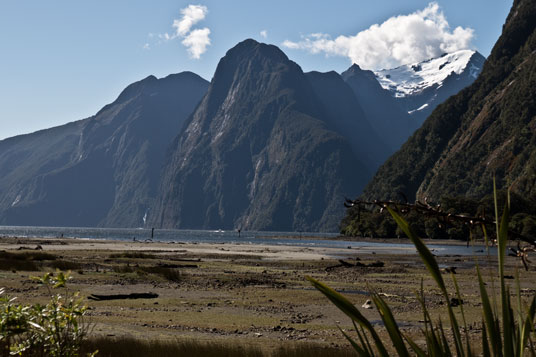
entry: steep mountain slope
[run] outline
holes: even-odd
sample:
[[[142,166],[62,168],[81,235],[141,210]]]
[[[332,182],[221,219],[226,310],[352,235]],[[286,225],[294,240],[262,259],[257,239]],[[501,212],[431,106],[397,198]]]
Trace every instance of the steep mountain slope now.
[[[186,118],[191,113],[206,91],[209,83],[193,73],[185,72],[160,79],[151,76],[126,88],[114,103],[106,106],[93,117],[77,122],[27,135],[15,137],[0,142],[0,171],[4,173],[0,178],[0,223],[11,225],[76,226],[143,226],[143,218],[155,195],[165,151]]]
[[[333,71],[328,73],[310,72],[305,74],[311,85],[323,109],[323,113],[329,122],[333,124],[333,128],[341,135],[345,136],[349,141],[357,157],[361,159],[373,172],[387,159],[392,152],[388,148],[385,141],[383,141],[374,129],[372,125],[373,121],[366,115],[361,106],[362,100],[358,101],[355,94],[352,89],[343,79],[340,75]]]
[[[191,228],[267,230],[336,230],[342,214],[340,201],[343,196],[359,192],[369,173],[368,167],[356,157],[355,152],[365,150],[358,145],[353,147],[341,132],[348,123],[334,121],[299,66],[290,60],[277,47],[246,40],[234,47],[222,58],[206,95],[173,145],[161,187],[161,198],[151,214],[151,221],[157,226],[180,228]]]
[[[478,79],[470,86],[438,107],[406,144],[381,167],[364,192],[364,196],[370,198],[396,198],[398,191],[404,192],[410,199],[427,197],[436,201],[443,195],[462,195],[479,197],[491,191],[493,174],[497,177],[499,187],[511,186],[514,191],[526,197],[536,194],[536,23],[536,2],[528,0],[516,0],[503,28],[503,33],[495,45]]]
[[[358,65],[354,64],[346,71],[341,74],[345,82],[351,87],[359,101],[367,118],[374,129],[388,146],[390,155],[397,150],[407,139],[413,132],[417,128],[417,124],[411,119],[409,115],[399,104],[389,91],[381,87],[375,75],[372,71],[362,70]]]
[[[422,123],[436,107],[448,98],[474,82],[482,70],[485,59],[480,53],[470,50],[461,50],[451,53],[446,53],[440,57],[417,63],[400,66],[396,68],[376,71],[375,75],[382,87],[390,92],[400,107],[409,114],[415,124],[412,131],[420,127]]]

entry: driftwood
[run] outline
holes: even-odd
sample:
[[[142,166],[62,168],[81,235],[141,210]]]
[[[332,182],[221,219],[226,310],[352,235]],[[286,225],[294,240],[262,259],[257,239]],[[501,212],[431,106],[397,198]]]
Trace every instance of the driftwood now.
[[[190,264],[180,264],[182,265],[176,264],[169,264],[165,263],[163,264],[158,264],[157,266],[159,267],[172,269],[189,268],[198,268],[198,265]]]
[[[31,248],[22,246],[18,247],[17,250],[43,250],[42,246],[38,244],[35,248]]]
[[[103,295],[91,294],[88,298],[88,299],[98,301],[112,300],[127,299],[148,299],[157,298],[159,295],[155,293],[133,293],[129,294],[121,294],[107,295]]]
[[[384,262],[379,261],[373,262],[368,264],[357,261],[355,263],[351,263],[341,260],[339,260],[339,264],[331,266],[326,267],[324,271],[329,271],[335,268],[343,267],[345,268],[366,267],[382,267],[385,265]]]

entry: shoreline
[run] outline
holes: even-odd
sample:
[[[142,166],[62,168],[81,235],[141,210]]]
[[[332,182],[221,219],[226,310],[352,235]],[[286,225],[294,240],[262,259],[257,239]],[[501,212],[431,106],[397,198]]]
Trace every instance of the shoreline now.
[[[269,239],[263,243],[217,241],[213,242],[203,242],[145,241],[139,240],[131,241],[115,239],[77,238],[67,237],[57,238],[16,237],[1,237],[0,242],[0,248],[11,250],[30,250],[37,249],[45,251],[74,251],[79,250],[108,251],[179,252],[190,254],[219,254],[225,256],[237,254],[256,256],[269,260],[308,260],[345,259],[356,255],[385,254],[396,256],[401,255],[417,255],[416,249],[409,240],[371,239],[357,239],[352,241],[330,240],[335,242],[364,243],[358,246],[344,245],[333,247],[328,247],[319,245],[281,244],[270,244]],[[448,255],[460,255],[455,249],[466,247],[466,242],[436,240],[424,240],[426,245],[432,247],[431,251]],[[474,245],[473,247],[478,249],[471,252],[463,252],[464,255],[483,251],[484,245]],[[442,250],[453,248],[451,253],[446,253],[436,250],[437,246],[443,246]],[[306,239],[296,239],[297,243]],[[275,236],[274,240],[282,238]]]

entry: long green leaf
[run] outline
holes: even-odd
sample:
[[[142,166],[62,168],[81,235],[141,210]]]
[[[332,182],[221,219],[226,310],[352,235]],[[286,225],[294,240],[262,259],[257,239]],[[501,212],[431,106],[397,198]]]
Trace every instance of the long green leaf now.
[[[362,347],[368,355],[373,356],[374,354],[364,330],[360,325],[359,328],[353,319],[352,323],[356,333],[358,337]]]
[[[440,340],[440,336],[435,334],[433,325],[428,310],[426,306],[423,287],[423,283],[421,279],[421,286],[420,295],[417,294],[417,299],[421,305],[422,311],[423,311],[425,328],[424,334],[426,338],[428,354],[431,355],[437,355],[442,353],[441,345]]]
[[[312,278],[307,276],[306,279],[311,282],[313,286],[327,297],[332,303],[353,320],[369,331],[374,341],[376,347],[381,356],[388,356],[387,351],[380,338],[377,334],[372,325],[359,311],[351,302],[342,295],[326,285]]]
[[[458,356],[465,356],[463,347],[463,343],[461,337],[459,326],[453,310],[451,306],[449,301],[447,301],[447,306],[452,333],[453,333],[456,350]]]
[[[438,264],[433,255],[420,238],[414,232],[406,221],[396,212],[391,208],[387,205],[387,209],[400,228],[401,228],[410,239],[415,246],[420,256],[428,270],[431,275],[436,282],[448,301],[448,296],[445,284],[441,275]]]
[[[362,348],[347,334],[338,326],[338,327],[340,331],[349,342],[357,353],[358,353],[359,356],[364,357],[368,357],[372,356],[372,355]]]
[[[445,333],[443,327],[443,325],[440,319],[439,324],[439,329],[441,340],[443,344],[443,346],[442,350],[444,351],[443,354],[448,357],[452,356]]]
[[[455,287],[457,297],[460,302],[460,305],[459,305],[463,323],[465,336],[466,348],[466,354],[468,357],[472,357],[472,353],[469,338],[467,325],[465,316],[464,309],[460,292],[454,273],[450,273]]]
[[[373,294],[372,299],[376,306],[379,312],[383,322],[388,332],[392,342],[399,356],[405,356],[410,357],[406,347],[401,333],[390,309],[383,299],[377,294]]]
[[[501,303],[503,330],[503,351],[504,355],[509,356],[514,354],[514,346],[512,332],[512,317],[510,311],[510,296],[505,284],[504,273],[505,255],[508,237],[509,204],[510,199],[508,194],[507,201],[504,207],[503,213],[499,223],[497,200],[497,196],[495,180],[494,181],[494,197],[495,205],[498,251],[499,273],[501,292]]]
[[[359,331],[355,321],[352,320],[353,325],[355,330],[357,333],[362,345],[366,347],[366,349],[370,355],[374,355],[373,350],[369,341],[369,339],[365,331],[362,326],[358,326],[361,331]]]
[[[484,284],[480,270],[478,264],[476,267],[478,280],[479,282],[480,294],[482,302],[483,313],[485,322],[485,326],[483,326],[490,338],[492,350],[494,356],[499,356],[501,352],[500,339],[500,331],[496,330],[495,318],[493,314],[487,291]]]
[[[489,348],[489,344],[487,336],[487,329],[483,320],[482,322],[482,341],[483,357],[489,357],[491,356]]]
[[[447,290],[437,263],[434,256],[419,237],[415,234],[407,222],[396,212],[387,205],[387,209],[401,229],[405,232],[415,246],[419,254],[430,274],[436,282],[443,294],[447,306],[452,332],[454,337],[456,350],[458,355],[462,356],[464,350],[458,324],[455,316],[451,308]]]
[[[426,352],[417,345],[412,339],[407,336],[403,335],[405,340],[407,341],[411,348],[415,353],[417,356],[421,357],[425,357],[427,356]]]
[[[527,343],[530,333],[533,329],[533,323],[536,310],[536,296],[534,296],[532,300],[531,304],[526,316],[521,333],[520,340],[520,344],[521,352],[520,356],[523,355],[523,351]]]

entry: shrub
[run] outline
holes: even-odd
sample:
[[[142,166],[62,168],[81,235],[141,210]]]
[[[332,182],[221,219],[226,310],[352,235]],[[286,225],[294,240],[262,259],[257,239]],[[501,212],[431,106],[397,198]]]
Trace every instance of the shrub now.
[[[4,290],[0,289],[0,352],[2,356],[12,355],[35,356],[59,356],[64,357],[77,356],[82,342],[86,335],[88,327],[82,321],[87,307],[82,305],[78,293],[71,293],[64,291],[63,295],[52,293],[52,289],[64,288],[69,276],[59,271],[55,276],[51,273],[47,273],[36,280],[45,285],[51,297],[47,305],[24,305],[15,303],[16,298],[10,298],[4,294]]]

